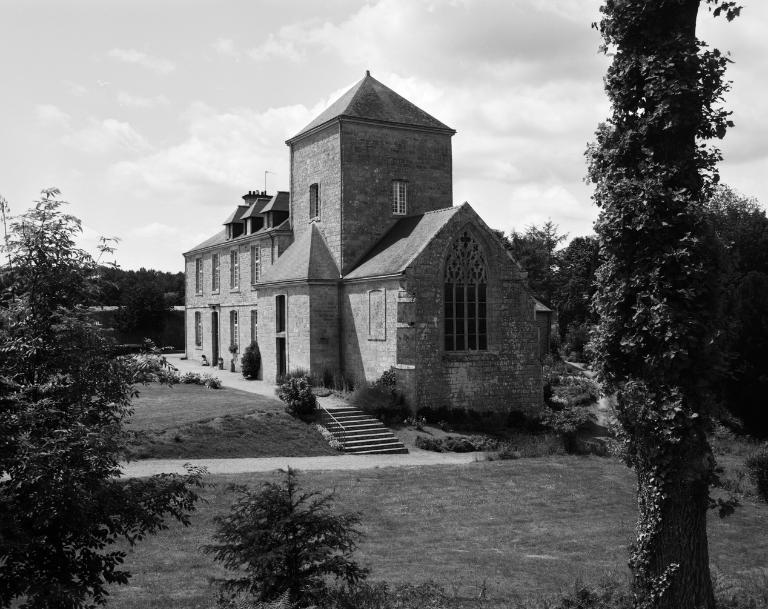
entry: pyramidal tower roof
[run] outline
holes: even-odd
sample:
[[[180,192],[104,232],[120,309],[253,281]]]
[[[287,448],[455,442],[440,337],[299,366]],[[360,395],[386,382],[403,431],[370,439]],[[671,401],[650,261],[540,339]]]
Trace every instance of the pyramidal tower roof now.
[[[299,138],[337,119],[348,118],[378,123],[385,123],[444,132],[454,135],[455,131],[375,79],[366,71],[365,77],[355,85],[287,142],[289,144]]]

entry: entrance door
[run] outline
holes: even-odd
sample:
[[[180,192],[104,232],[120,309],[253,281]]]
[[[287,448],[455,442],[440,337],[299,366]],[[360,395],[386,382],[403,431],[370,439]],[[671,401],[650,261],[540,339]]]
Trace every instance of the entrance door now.
[[[212,349],[212,353],[211,366],[218,366],[219,350],[219,317],[218,312],[214,311],[211,316],[211,329],[212,335],[211,339]]]
[[[276,350],[277,372],[278,377],[283,377],[287,374],[286,363],[286,341],[284,337],[277,337],[276,340]]]

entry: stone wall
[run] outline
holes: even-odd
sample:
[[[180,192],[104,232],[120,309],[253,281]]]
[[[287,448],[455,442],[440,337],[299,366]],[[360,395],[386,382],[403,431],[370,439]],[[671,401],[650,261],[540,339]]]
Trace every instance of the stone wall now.
[[[310,370],[315,373],[322,374],[324,370],[334,372],[340,370],[339,317],[339,287],[337,282],[332,284],[315,284],[309,285],[310,309]]]
[[[504,413],[512,410],[531,413],[539,409],[542,403],[541,368],[538,355],[538,333],[532,300],[524,288],[523,275],[479,217],[470,208],[463,208],[437,236],[407,271],[406,294],[414,299],[414,323],[411,330],[415,364],[410,383],[414,392],[412,403],[416,407],[468,409]],[[443,310],[444,259],[454,240],[467,229],[483,250],[487,266],[488,350],[482,351],[447,352],[444,348]]]
[[[383,234],[401,217],[392,213],[392,184],[394,180],[407,181],[407,216],[452,206],[452,171],[451,136],[447,134],[343,121],[341,129],[341,147],[343,198],[343,213],[342,274],[346,274]]]
[[[230,343],[230,310],[238,310],[238,339],[239,351],[236,360],[236,369],[240,370],[240,356],[251,341],[251,311],[257,308],[257,287],[253,284],[251,270],[251,245],[259,247],[262,271],[272,264],[272,240],[267,234],[230,241],[205,251],[185,256],[186,289],[185,293],[186,313],[186,354],[189,359],[200,360],[203,353],[210,362],[213,355],[212,311],[217,311],[219,315],[219,355],[224,358],[228,369],[231,356],[228,350]],[[231,250],[239,251],[239,287],[233,289],[230,285]],[[203,347],[195,346],[194,315],[196,311],[202,313],[203,325]],[[273,235],[278,256],[292,243],[288,234]],[[218,253],[220,257],[220,281],[218,290],[213,290],[213,253]],[[195,261],[198,257],[202,260],[203,268],[202,293],[196,293]]]
[[[310,370],[310,300],[306,285],[283,286],[264,287],[259,290],[258,306],[259,314],[258,341],[262,358],[263,380],[275,383],[277,373],[277,337],[284,338],[286,342],[286,367],[288,372],[300,368]],[[284,333],[276,333],[276,299],[277,295],[286,295],[286,328]]]
[[[343,286],[341,307],[342,319],[342,358],[344,369],[348,377],[358,380],[376,381],[384,371],[395,365],[397,360],[397,304],[399,284],[396,279],[348,283]],[[373,320],[370,316],[373,309]]]
[[[341,254],[341,158],[339,128],[336,123],[292,144],[291,149],[291,184],[290,188],[291,206],[291,221],[296,241],[309,227],[310,221],[309,198],[310,185],[317,183],[320,188],[320,219],[316,222],[338,266],[340,266]]]

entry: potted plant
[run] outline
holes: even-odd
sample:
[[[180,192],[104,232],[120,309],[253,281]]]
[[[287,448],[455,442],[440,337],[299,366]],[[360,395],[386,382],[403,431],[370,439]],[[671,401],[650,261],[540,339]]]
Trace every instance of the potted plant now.
[[[238,344],[232,343],[234,344],[230,344],[229,349],[228,349],[232,356],[231,363],[231,372],[236,372],[236,363],[238,348]]]

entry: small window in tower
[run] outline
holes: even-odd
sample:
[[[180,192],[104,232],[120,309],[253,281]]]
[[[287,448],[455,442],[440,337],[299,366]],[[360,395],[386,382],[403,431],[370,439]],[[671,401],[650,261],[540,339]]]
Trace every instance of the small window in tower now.
[[[309,220],[320,220],[320,189],[319,184],[315,183],[315,184],[310,185],[310,191],[309,195],[310,200],[309,213]]]
[[[393,182],[392,195],[392,213],[396,215],[405,215],[407,212],[407,182],[399,180]]]

